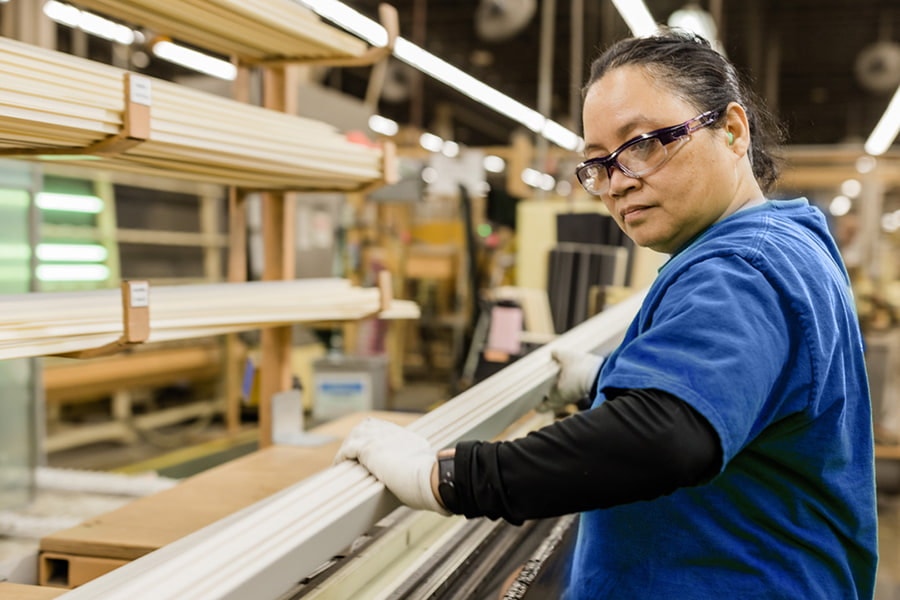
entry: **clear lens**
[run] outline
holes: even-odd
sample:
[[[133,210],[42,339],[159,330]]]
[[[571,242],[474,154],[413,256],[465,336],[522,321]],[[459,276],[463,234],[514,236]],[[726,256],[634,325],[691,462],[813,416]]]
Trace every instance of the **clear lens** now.
[[[606,157],[589,160],[587,165],[580,166],[576,171],[576,175],[585,190],[594,195],[603,195],[609,188],[609,174],[613,168],[619,169],[624,175],[633,178],[640,178],[650,174],[663,166],[672,155],[689,139],[691,134],[698,129],[712,125],[722,113],[723,109],[706,112],[681,124],[656,130],[637,137],[625,143],[618,149]]]
[[[658,138],[649,138],[641,141],[625,149],[618,157],[618,162],[635,175],[639,175],[660,165],[666,159],[666,149]]]
[[[622,152],[615,160],[615,168],[619,168],[624,174],[630,177],[639,177],[648,174],[659,167],[666,161],[667,153],[665,146],[656,138],[649,138],[626,148]],[[609,172],[604,166],[596,165],[589,165],[579,170],[578,177],[586,191],[594,195],[602,195],[609,189]]]
[[[602,194],[608,188],[609,180],[607,174],[606,169],[600,166],[592,165],[582,169],[578,176],[584,188],[590,193],[597,195]]]

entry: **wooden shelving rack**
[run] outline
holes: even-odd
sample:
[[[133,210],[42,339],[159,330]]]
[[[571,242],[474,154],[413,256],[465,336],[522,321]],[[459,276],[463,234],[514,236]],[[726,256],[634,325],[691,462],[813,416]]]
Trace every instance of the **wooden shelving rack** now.
[[[365,146],[348,141],[330,125],[297,116],[289,67],[299,64],[356,65],[373,64],[389,55],[397,35],[397,11],[383,4],[380,13],[388,33],[388,45],[376,49],[324,22],[293,0],[265,0],[249,3],[238,0],[187,0],[175,4],[148,0],[83,0],[78,5],[230,57],[240,66],[234,101],[104,65],[6,39],[0,39],[0,76],[6,84],[0,95],[0,156],[34,160],[82,159],[85,167],[232,185],[229,203],[229,282],[243,282],[246,270],[243,198],[250,192],[263,192],[264,281],[293,279],[293,203],[285,201],[285,193],[299,191],[359,192],[396,180],[393,146]],[[260,398],[267,398],[289,387],[290,325],[263,328],[260,367]],[[245,84],[250,67],[263,71],[263,107],[241,102],[249,97]],[[260,402],[260,446],[271,445],[271,418],[268,403]],[[231,378],[226,419],[230,429],[236,429],[238,380]]]

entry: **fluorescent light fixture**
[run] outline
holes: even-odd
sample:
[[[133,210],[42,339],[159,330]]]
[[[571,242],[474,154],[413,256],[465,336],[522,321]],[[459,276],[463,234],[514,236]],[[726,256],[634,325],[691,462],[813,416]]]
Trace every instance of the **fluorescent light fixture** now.
[[[443,155],[449,158],[453,158],[459,155],[460,150],[459,143],[452,141],[445,141],[442,145],[440,150]]]
[[[43,7],[43,11],[46,16],[56,22],[72,28],[80,29],[86,32],[120,44],[129,45],[135,41],[135,32],[130,28],[90,12],[81,10],[73,6],[54,0],[48,0]]]
[[[554,189],[556,185],[556,181],[553,176],[531,168],[527,168],[522,171],[521,178],[528,186],[542,189],[546,191],[550,191]]]
[[[506,161],[502,157],[495,155],[486,155],[483,160],[483,166],[486,171],[493,173],[502,173],[506,167]]]
[[[334,0],[299,0],[299,3],[314,11],[318,15],[340,25],[352,33],[360,37],[372,45],[380,47],[387,45],[388,37],[386,30],[377,22],[365,16],[341,2]]]
[[[875,158],[871,156],[860,156],[856,161],[855,166],[857,171],[861,174],[865,174],[870,172],[874,170],[877,165],[877,162]]]
[[[443,139],[436,135],[431,133],[426,132],[420,135],[419,144],[425,149],[431,152],[439,152],[442,148],[444,143]]]
[[[40,243],[36,249],[36,255],[39,260],[46,262],[74,262],[81,263],[102,262],[106,260],[108,255],[107,249],[103,246],[95,244],[70,244]]]
[[[546,118],[537,111],[528,107],[491,87],[458,68],[402,38],[398,38],[395,43],[394,55],[399,59],[481,103],[536,132],[541,132]]]
[[[570,195],[573,190],[573,186],[569,181],[565,180],[559,180],[555,188],[555,192],[562,197],[566,197]]]
[[[660,29],[642,0],[611,0],[634,36],[640,37],[653,35]]]
[[[224,80],[235,80],[237,73],[237,68],[232,63],[186,47],[179,45],[167,40],[161,40],[153,44],[152,50],[154,54],[160,58],[187,68]]]
[[[700,7],[696,2],[689,1],[685,6],[671,14],[667,21],[667,23],[670,27],[684,29],[699,35],[712,43],[716,41],[718,36],[715,22],[711,15]]]
[[[877,156],[885,153],[893,143],[900,131],[900,86],[898,86],[885,112],[882,116],[865,143],[864,148],[867,153],[873,156]]]
[[[379,115],[371,115],[368,120],[368,127],[375,132],[389,137],[397,134],[399,130],[399,125],[394,121]]]
[[[584,143],[582,138],[573,132],[554,121],[547,119],[541,133],[547,140],[567,150],[579,152],[583,149]]]
[[[43,210],[49,210],[97,214],[101,212],[103,208],[103,200],[95,196],[40,192],[36,195],[36,205]]]
[[[393,54],[398,59],[453,88],[474,100],[502,114],[512,120],[545,137],[550,141],[570,150],[579,150],[583,144],[580,136],[549,120],[537,111],[487,85],[460,69],[452,65],[403,38],[399,36],[395,41]],[[378,23],[336,0],[296,0],[320,16],[333,22],[375,46],[384,46],[388,39],[385,29]]]
[[[862,185],[860,181],[856,179],[848,179],[841,183],[841,193],[852,199],[858,197],[862,191]]]
[[[839,195],[834,197],[829,205],[829,211],[832,215],[837,217],[846,215],[850,210],[852,203],[851,199],[844,195]]]
[[[88,281],[103,281],[109,278],[109,268],[103,265],[89,264],[74,264],[70,265],[39,265],[37,268],[37,279],[44,282],[65,282]]]

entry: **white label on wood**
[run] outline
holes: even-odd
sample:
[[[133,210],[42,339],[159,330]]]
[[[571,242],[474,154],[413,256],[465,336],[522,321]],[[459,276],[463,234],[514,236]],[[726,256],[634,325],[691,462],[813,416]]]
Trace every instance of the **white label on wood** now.
[[[149,305],[149,282],[130,282],[129,284],[131,295],[130,307],[134,308],[145,307]]]
[[[130,88],[129,92],[131,102],[138,104],[149,106],[151,105],[151,82],[150,78],[132,74],[129,78],[130,82]]]

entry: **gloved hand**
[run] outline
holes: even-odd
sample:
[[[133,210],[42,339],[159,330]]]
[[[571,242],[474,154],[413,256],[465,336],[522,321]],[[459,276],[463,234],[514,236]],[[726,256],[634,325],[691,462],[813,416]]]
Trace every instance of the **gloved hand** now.
[[[560,370],[554,385],[545,399],[537,408],[538,412],[558,411],[568,404],[572,404],[588,396],[593,385],[598,376],[605,357],[589,353],[560,349],[551,351],[552,358],[560,365]]]
[[[415,509],[426,509],[445,515],[451,514],[439,502],[432,490],[431,476],[436,460],[436,452],[424,437],[390,422],[372,418],[367,418],[353,429],[345,439],[334,460],[335,465],[344,460],[356,460],[378,479],[404,504]]]

